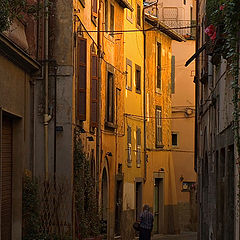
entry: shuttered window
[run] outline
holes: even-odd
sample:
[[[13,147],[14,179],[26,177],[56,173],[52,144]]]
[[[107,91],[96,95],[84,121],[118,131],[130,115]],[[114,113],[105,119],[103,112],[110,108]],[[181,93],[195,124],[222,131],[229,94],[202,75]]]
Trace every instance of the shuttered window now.
[[[157,57],[156,55],[157,60],[156,58],[157,63],[157,67],[156,72],[157,70],[156,76],[157,74],[157,80],[156,87],[158,91],[161,90],[162,85],[161,78],[161,43],[158,42],[157,45]]]
[[[114,77],[113,73],[112,73],[108,71],[107,74],[107,97],[106,112],[107,122],[110,123],[114,123]]]
[[[97,17],[97,0],[92,0],[92,15],[95,17]]]
[[[104,15],[105,19],[105,31],[108,31],[108,15],[109,17],[108,8],[108,0],[105,0],[105,17]]]
[[[98,73],[98,68],[97,63],[98,63],[96,54],[91,54],[91,104],[90,117],[91,127],[97,127],[98,113],[97,109],[98,109]]]
[[[5,118],[5,120],[3,117],[2,128],[2,163],[1,184],[2,182],[1,191],[1,239],[7,240],[11,240],[12,217],[12,124],[10,119]]]
[[[136,19],[136,23],[137,27],[141,27],[141,8],[139,4],[137,4],[137,8]]]
[[[114,20],[114,7],[111,3],[110,6],[110,32],[111,36],[114,36],[114,27],[115,29],[114,23],[115,25]]]
[[[77,51],[77,59],[78,65],[77,63],[78,68],[77,73],[77,83],[78,87],[77,98],[77,119],[83,121],[87,120],[86,119],[86,67],[87,53],[86,51],[87,47],[87,43],[86,39],[80,37],[78,38]]]
[[[156,109],[156,114],[155,118],[156,124],[156,147],[161,147],[162,145],[162,111],[161,107],[157,106]]]
[[[127,128],[127,163],[128,167],[131,167],[132,163],[131,148],[132,148],[131,141],[132,143],[131,138],[131,128],[129,125]]]
[[[171,61],[171,92],[172,94],[175,93],[175,56],[172,56]]]
[[[137,139],[136,143],[137,141],[137,153],[136,166],[139,167],[140,167],[141,163],[141,129],[139,128],[137,128],[136,135]]]
[[[141,67],[137,65],[135,65],[136,72],[135,73],[135,77],[136,91],[137,93],[141,93]]]

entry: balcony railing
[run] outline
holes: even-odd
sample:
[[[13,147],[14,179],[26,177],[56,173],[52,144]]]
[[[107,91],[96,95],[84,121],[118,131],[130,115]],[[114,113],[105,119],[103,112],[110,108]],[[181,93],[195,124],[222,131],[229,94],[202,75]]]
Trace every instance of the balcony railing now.
[[[185,38],[190,39],[195,39],[196,35],[196,21],[194,20],[185,20],[167,19],[163,19],[162,22],[177,32],[185,37]]]

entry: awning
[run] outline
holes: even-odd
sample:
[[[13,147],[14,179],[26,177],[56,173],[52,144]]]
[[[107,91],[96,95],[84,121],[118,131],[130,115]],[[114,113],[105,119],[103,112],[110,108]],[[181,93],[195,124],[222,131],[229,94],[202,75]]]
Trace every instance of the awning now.
[[[194,59],[198,57],[201,52],[206,48],[207,44],[206,42],[202,47],[198,49],[194,55],[188,60],[187,61],[185,64],[185,67],[187,67]]]

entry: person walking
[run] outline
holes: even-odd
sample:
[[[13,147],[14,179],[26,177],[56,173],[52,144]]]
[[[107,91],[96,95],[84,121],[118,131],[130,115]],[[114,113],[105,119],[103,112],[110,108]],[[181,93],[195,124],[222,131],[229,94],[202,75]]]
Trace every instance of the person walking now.
[[[153,223],[154,219],[152,214],[148,205],[144,205],[143,210],[143,211],[140,215],[140,227],[139,240],[150,240],[151,238],[151,234],[153,227]]]

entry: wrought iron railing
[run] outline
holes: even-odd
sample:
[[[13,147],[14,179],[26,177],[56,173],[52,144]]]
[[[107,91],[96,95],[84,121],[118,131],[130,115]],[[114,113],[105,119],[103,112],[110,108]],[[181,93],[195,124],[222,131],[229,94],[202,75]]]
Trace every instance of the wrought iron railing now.
[[[174,30],[188,39],[195,39],[196,35],[196,21],[194,20],[185,20],[167,19],[160,20],[172,29]]]

